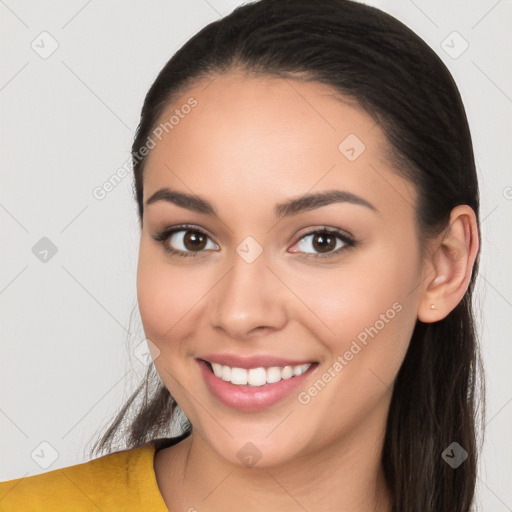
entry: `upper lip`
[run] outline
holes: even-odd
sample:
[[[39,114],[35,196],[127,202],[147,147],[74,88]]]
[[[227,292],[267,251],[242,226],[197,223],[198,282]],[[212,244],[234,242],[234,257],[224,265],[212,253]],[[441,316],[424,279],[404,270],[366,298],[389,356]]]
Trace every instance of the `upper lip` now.
[[[244,356],[229,354],[208,354],[200,357],[199,359],[232,367],[248,369],[262,367],[274,367],[295,366],[314,362],[315,361],[305,359],[301,360],[295,360],[287,359],[270,355],[262,355]]]

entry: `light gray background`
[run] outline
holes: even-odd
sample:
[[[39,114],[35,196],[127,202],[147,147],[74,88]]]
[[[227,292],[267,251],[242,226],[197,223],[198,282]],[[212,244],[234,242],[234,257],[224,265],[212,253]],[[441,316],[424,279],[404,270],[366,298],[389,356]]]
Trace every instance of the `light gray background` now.
[[[139,234],[130,174],[101,201],[91,193],[126,163],[144,95],[164,63],[195,32],[243,2],[234,0],[152,1],[42,1],[0,0],[2,61],[0,81],[2,170],[0,196],[1,247],[0,302],[1,326],[0,481],[39,473],[86,461],[85,448],[130,394],[144,372],[144,338],[137,309],[131,321],[129,317],[136,303],[135,282]],[[508,0],[453,1],[440,0],[374,0],[369,2],[396,16],[428,42],[447,64],[460,88],[471,127],[480,182],[482,207],[482,259],[476,299],[488,387],[487,433],[480,468],[477,510],[499,512],[512,510],[512,440],[512,379],[509,372],[512,359],[512,284],[510,223],[512,216],[512,58],[512,2]],[[58,252],[43,263],[31,250],[43,236],[55,244]],[[59,46],[50,56],[40,54],[50,50],[53,38]],[[452,32],[457,31],[470,46],[456,59],[465,42]]]

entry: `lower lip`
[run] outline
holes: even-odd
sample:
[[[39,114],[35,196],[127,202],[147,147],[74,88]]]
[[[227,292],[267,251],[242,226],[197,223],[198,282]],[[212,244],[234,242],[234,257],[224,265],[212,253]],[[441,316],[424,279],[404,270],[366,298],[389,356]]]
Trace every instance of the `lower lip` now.
[[[198,363],[204,379],[210,391],[219,401],[228,406],[242,410],[251,411],[255,411],[263,409],[272,405],[280,401],[295,391],[309,376],[314,371],[318,365],[315,363],[310,366],[307,371],[298,376],[287,379],[283,379],[276,383],[268,384],[253,387],[242,385],[236,385],[223,380],[215,375],[210,369],[207,362],[197,359]]]

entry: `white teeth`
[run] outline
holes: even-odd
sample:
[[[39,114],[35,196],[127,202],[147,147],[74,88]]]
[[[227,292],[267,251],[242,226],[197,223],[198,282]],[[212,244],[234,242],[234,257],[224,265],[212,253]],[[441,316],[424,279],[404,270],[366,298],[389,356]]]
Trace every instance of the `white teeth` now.
[[[230,381],[231,377],[231,368],[227,366],[222,366],[222,374],[221,378],[225,381]]]
[[[297,365],[293,367],[293,375],[296,376],[300,375],[306,371],[309,366],[305,365]]]
[[[292,377],[293,375],[293,367],[291,366],[285,366],[282,371],[281,374],[282,379],[288,379]]]
[[[238,368],[234,367],[236,368],[231,368],[231,383],[239,385],[245,385],[247,384],[248,372],[246,369]]]
[[[261,386],[266,384],[266,372],[265,368],[259,367],[261,368],[254,368],[249,370],[248,373],[247,383],[253,386]]]
[[[211,364],[214,374],[218,377],[227,382],[238,385],[248,385],[254,387],[274,383],[300,375],[306,371],[312,365],[308,363],[302,365],[279,367],[272,367],[266,368],[260,367],[247,370],[242,368],[231,367],[212,362]]]
[[[266,382],[269,383],[275,383],[280,381],[281,379],[281,368],[277,367],[271,367],[266,370],[267,377],[266,378]]]
[[[221,379],[223,374],[222,365],[215,363],[211,363],[214,374]]]

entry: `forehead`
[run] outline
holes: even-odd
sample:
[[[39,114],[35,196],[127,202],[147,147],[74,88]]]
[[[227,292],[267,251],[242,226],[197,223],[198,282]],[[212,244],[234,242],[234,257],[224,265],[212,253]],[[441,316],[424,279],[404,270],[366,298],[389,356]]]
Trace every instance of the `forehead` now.
[[[211,198],[220,205],[225,199],[233,203],[235,197],[240,197],[245,206],[263,207],[268,201],[268,210],[283,197],[296,196],[308,192],[339,188],[361,195],[364,190],[367,198],[377,206],[400,198],[411,206],[414,202],[414,192],[411,186],[390,167],[386,158],[387,144],[381,129],[370,116],[352,100],[341,97],[328,85],[267,76],[250,76],[239,72],[216,76],[196,84],[165,108],[159,120],[160,134],[146,160],[144,182],[144,201],[159,188],[167,186]]]

